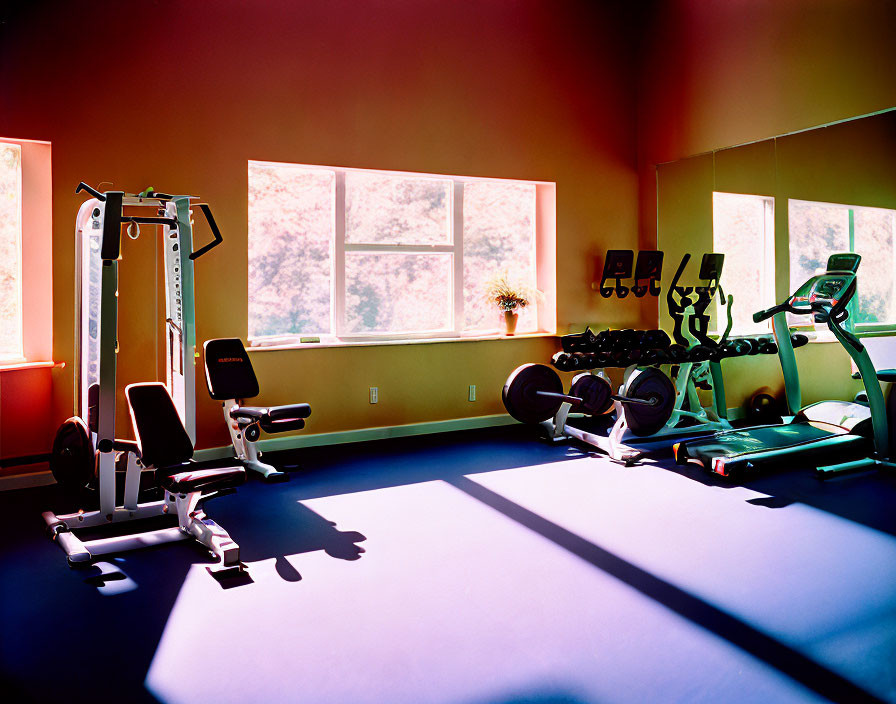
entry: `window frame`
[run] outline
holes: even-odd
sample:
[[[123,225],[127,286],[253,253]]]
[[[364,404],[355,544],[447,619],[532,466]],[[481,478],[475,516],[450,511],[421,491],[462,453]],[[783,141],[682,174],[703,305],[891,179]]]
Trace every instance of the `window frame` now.
[[[333,237],[331,244],[331,277],[330,334],[301,333],[255,337],[246,334],[252,347],[288,347],[301,345],[314,338],[314,344],[341,345],[412,342],[416,341],[492,339],[503,334],[499,326],[486,330],[464,331],[464,246],[463,205],[464,185],[474,182],[493,182],[522,184],[535,186],[535,207],[532,242],[529,258],[535,274],[537,288],[543,296],[533,304],[536,309],[536,330],[517,333],[519,336],[556,334],[556,184],[551,182],[516,179],[492,178],[305,164],[251,159],[248,163],[250,169],[254,166],[274,168],[279,166],[331,172],[335,177]],[[350,333],[345,331],[345,265],[347,252],[444,254],[451,257],[450,291],[448,298],[452,303],[450,327],[435,330],[395,333]],[[450,182],[448,207],[449,241],[445,244],[356,243],[346,242],[346,174],[350,172]]]
[[[21,150],[20,213],[18,238],[19,258],[19,312],[22,343],[21,356],[0,358],[0,370],[51,363],[53,318],[52,291],[52,191],[51,146],[50,142],[0,136],[0,142],[19,146]]]
[[[14,235],[15,239],[14,246],[16,257],[16,270],[14,274],[15,318],[15,329],[18,346],[17,353],[5,356],[0,352],[0,364],[13,364],[25,361],[24,350],[24,335],[23,294],[22,290],[23,268],[22,256],[23,252],[23,196],[23,160],[22,147],[15,141],[0,139],[0,147],[17,147],[19,156],[17,167],[17,176],[16,181],[17,191],[15,204],[17,209],[17,222]]]
[[[776,304],[776,268],[777,234],[775,230],[775,212],[776,200],[774,196],[728,191],[721,191],[713,189],[711,193],[712,203],[712,232],[713,242],[712,251],[717,252],[715,224],[715,195],[735,196],[763,201],[763,229],[762,258],[759,279],[760,297],[768,299],[756,306],[754,310],[763,310]],[[721,336],[727,325],[727,317],[723,306],[717,299],[715,311],[715,324],[714,335]],[[766,320],[754,330],[742,331],[733,326],[730,335],[734,337],[764,334],[771,330],[771,320]],[[723,268],[722,281],[725,281],[725,272]],[[733,304],[739,305],[736,297]]]

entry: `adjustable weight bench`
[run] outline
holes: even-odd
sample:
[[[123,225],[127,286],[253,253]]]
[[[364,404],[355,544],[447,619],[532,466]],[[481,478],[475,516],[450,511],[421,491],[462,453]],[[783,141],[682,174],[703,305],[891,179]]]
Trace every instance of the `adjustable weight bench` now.
[[[267,481],[287,481],[290,475],[259,460],[261,454],[256,445],[262,430],[270,434],[302,429],[305,425],[305,420],[311,413],[311,406],[306,403],[266,407],[242,405],[243,401],[256,397],[260,392],[257,379],[245,348],[239,338],[208,339],[204,344],[206,380],[209,393],[212,399],[221,401],[236,457],[244,467],[260,474]]]
[[[175,501],[180,531],[186,536],[192,537],[205,546],[219,559],[223,568],[240,568],[239,546],[232,540],[227,532],[204,513],[202,504],[209,499],[229,493],[246,480],[246,471],[241,467],[226,467],[208,468],[206,463],[197,462],[192,459],[194,448],[165,385],[156,382],[128,385],[125,390],[142,464],[148,468],[154,468],[158,484],[166,491],[166,499]]]
[[[114,440],[111,449],[128,455],[123,505],[105,510],[82,512],[59,516],[49,512],[42,514],[51,536],[66,553],[69,566],[75,568],[86,567],[102,556],[193,538],[209,549],[219,562],[215,570],[240,568],[239,547],[224,530],[204,513],[201,505],[207,500],[230,492],[245,481],[246,473],[242,467],[207,468],[207,463],[193,462],[193,446],[166,387],[160,383],[144,383],[126,386],[126,396],[137,441]],[[83,539],[73,532],[80,529],[98,529],[115,524],[168,515],[177,514],[178,526]],[[143,468],[154,470],[158,484],[166,492],[162,500],[138,504],[140,477]]]

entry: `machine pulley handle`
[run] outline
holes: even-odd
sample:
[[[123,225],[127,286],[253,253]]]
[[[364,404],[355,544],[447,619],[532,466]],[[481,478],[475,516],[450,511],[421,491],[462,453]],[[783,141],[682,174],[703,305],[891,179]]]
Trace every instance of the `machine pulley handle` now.
[[[200,203],[198,206],[203,213],[215,239],[189,255],[190,260],[194,260],[203,255],[224,241],[214,219],[208,204]]]
[[[95,198],[103,202],[106,200],[105,195],[83,182],[80,182],[75,192],[77,194],[83,190],[88,192]]]

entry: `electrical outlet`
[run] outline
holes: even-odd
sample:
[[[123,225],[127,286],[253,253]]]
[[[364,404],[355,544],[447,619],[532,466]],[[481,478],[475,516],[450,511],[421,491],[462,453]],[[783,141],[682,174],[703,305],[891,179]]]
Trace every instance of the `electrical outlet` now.
[[[370,404],[374,404],[378,403],[378,387],[369,387],[370,400]]]
[[[470,385],[469,386],[469,392],[468,399],[471,403],[472,402],[476,401],[476,386],[472,384]]]

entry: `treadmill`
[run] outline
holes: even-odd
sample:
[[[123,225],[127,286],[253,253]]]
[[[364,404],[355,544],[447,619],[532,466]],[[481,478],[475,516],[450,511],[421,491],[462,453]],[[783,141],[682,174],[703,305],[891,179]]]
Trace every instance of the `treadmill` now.
[[[753,314],[754,323],[773,318],[773,327],[784,377],[787,401],[792,417],[784,424],[759,426],[719,432],[709,436],[680,443],[673,447],[678,465],[696,461],[715,474],[732,478],[747,477],[783,464],[803,463],[816,467],[820,476],[829,476],[846,471],[885,466],[892,467],[886,409],[876,370],[862,342],[843,326],[849,315],[847,306],[856,293],[857,283],[856,273],[861,257],[853,253],[830,255],[825,273],[812,277],[781,304]],[[856,364],[867,394],[868,404],[834,400],[815,403],[801,409],[798,373],[786,319],[786,313],[813,316],[815,322],[825,323]],[[880,372],[882,379],[893,375],[893,369]]]

